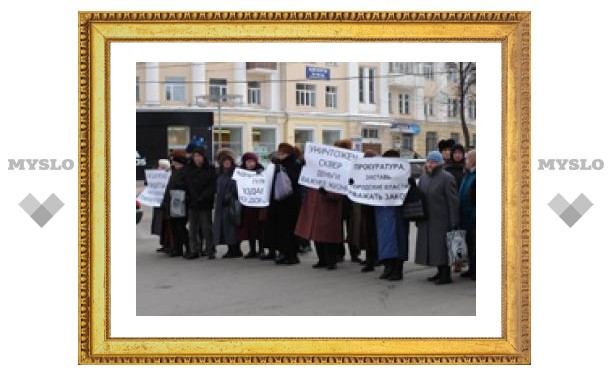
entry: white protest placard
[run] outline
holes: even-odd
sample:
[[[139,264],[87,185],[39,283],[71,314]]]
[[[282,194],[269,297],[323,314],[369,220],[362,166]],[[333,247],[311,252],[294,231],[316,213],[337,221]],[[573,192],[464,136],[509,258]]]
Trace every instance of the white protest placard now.
[[[156,207],[160,207],[162,202],[167,184],[171,174],[171,172],[163,170],[145,170],[146,182],[147,184],[142,192],[137,197],[138,201],[143,205]]]
[[[242,205],[250,207],[266,207],[269,205],[269,201],[275,166],[273,164],[269,164],[263,172],[259,173],[253,171],[237,168],[234,171],[232,178],[236,181],[238,193],[238,199]]]
[[[299,179],[299,184],[308,187],[316,189],[322,187],[328,191],[340,194],[347,194],[349,174],[351,169],[351,162],[355,159],[363,157],[364,153],[326,145],[311,143],[306,143],[304,151],[305,164],[301,172]]]
[[[405,159],[395,158],[372,157],[370,158],[361,158],[353,161],[350,176],[352,180],[348,188],[348,198],[354,202],[374,206],[398,206],[402,205],[409,188],[408,179],[411,173],[411,167],[409,162]]]

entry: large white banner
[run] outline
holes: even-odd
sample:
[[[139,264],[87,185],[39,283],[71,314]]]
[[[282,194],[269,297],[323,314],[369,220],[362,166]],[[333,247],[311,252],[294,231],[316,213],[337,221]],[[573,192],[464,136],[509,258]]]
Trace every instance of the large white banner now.
[[[348,196],[350,200],[358,203],[375,206],[398,206],[402,205],[409,188],[408,179],[411,173],[411,167],[409,162],[403,159],[395,158],[372,157],[370,158],[360,158],[352,162],[352,168],[350,173],[351,183],[348,187]]]
[[[322,187],[331,192],[342,194],[347,194],[349,175],[351,168],[351,161],[355,159],[363,157],[364,153],[330,146],[312,143],[306,143],[304,153],[305,165],[302,169],[298,184],[315,189]]]
[[[137,199],[143,205],[156,207],[160,207],[162,202],[167,184],[171,174],[169,171],[151,169],[153,170],[145,170],[146,182],[147,184],[142,192],[138,195]]]
[[[275,168],[274,164],[269,164],[263,172],[257,173],[254,171],[236,168],[232,177],[236,181],[238,193],[238,199],[242,205],[250,207],[266,207],[269,205],[269,201],[274,172]]]

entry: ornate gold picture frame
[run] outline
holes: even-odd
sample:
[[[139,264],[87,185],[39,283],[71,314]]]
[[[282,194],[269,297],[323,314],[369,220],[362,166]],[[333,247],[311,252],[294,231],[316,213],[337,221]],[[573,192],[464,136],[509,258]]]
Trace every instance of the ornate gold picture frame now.
[[[79,17],[79,337],[79,364],[410,364],[530,364],[530,12],[241,12],[80,12]],[[502,230],[502,317],[500,338],[273,338],[117,338],[110,335],[110,43],[131,42],[202,42],[207,41],[246,42],[496,42],[502,45],[502,218],[500,223]]]

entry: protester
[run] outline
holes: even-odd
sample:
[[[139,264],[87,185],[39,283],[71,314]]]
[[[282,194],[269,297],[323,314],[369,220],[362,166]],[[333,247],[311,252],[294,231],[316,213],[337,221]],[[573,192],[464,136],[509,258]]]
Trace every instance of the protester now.
[[[330,270],[337,269],[337,263],[340,257],[344,255],[343,234],[343,195],[328,192],[325,188],[321,187],[317,189],[311,188],[306,188],[306,195],[300,211],[295,233],[302,238],[314,241],[318,261],[312,268],[321,268],[325,267]],[[346,147],[344,141],[339,141],[334,145]]]
[[[159,243],[161,247],[156,250],[156,252],[166,253],[170,253],[173,245],[171,227],[169,221],[168,214],[165,213],[161,203],[159,207],[153,207],[151,226],[151,235],[159,235]],[[171,162],[167,159],[159,159],[157,167],[158,170],[171,171]]]
[[[237,198],[237,190],[236,183],[232,178],[235,167],[235,155],[233,151],[229,149],[223,148],[217,152],[217,160],[219,165],[216,183],[216,192],[213,231],[214,246],[223,245],[228,245],[228,251],[221,257],[226,258],[235,258],[243,256],[239,248],[239,243],[237,235],[237,227],[230,213],[230,207]]]
[[[417,264],[437,267],[437,273],[427,279],[433,281],[437,284],[447,284],[452,282],[446,242],[446,232],[459,227],[459,203],[456,182],[453,176],[442,168],[444,161],[441,153],[434,151],[428,154],[425,165],[426,173],[420,177],[419,188],[425,196],[427,220],[415,222],[418,229],[415,261]]]
[[[442,154],[444,162],[450,163],[451,161],[451,153],[452,149],[456,142],[452,139],[443,140],[445,139],[439,141],[438,146],[438,151]]]
[[[450,160],[445,165],[444,169],[453,175],[456,181],[457,188],[461,187],[461,183],[465,172],[465,151],[464,147],[460,144],[455,144],[451,149],[451,155]],[[453,265],[453,272],[461,272],[463,266],[463,262],[458,262]]]
[[[458,189],[461,185],[461,182],[465,173],[465,151],[464,147],[460,144],[455,144],[451,150],[451,155],[450,162],[445,165],[444,169],[453,175],[453,176],[455,178]]]
[[[212,260],[215,256],[215,251],[213,242],[212,225],[212,211],[214,203],[214,196],[216,189],[216,176],[214,168],[205,157],[205,153],[203,149],[199,147],[195,147],[192,151],[192,159],[188,166],[186,175],[188,190],[188,203],[189,235],[191,254],[188,258],[197,258],[201,252],[204,244],[205,251],[202,253]]]
[[[364,266],[361,271],[366,272],[373,271],[378,260],[377,243],[377,236],[375,212],[375,207],[354,202],[352,204],[352,212],[349,224],[350,229],[348,241],[351,248],[357,251],[366,250],[366,258],[363,262]],[[371,150],[366,150],[363,157],[372,157],[377,156],[375,152]]]
[[[298,252],[303,253],[307,253],[312,251],[310,240],[307,240],[296,235],[298,244]],[[294,146],[294,152],[296,156],[296,160],[299,165],[302,166],[305,164],[304,155],[300,148],[298,146]],[[298,185],[300,195],[301,205],[304,201],[306,196],[306,187],[302,186],[303,185]]]
[[[245,258],[254,258],[263,254],[262,231],[260,216],[261,208],[244,206],[242,208],[242,223],[238,231],[239,236],[239,240],[248,240],[249,246],[249,251],[245,256]],[[261,172],[265,169],[259,162],[258,156],[252,152],[248,152],[242,155],[240,168],[251,171]]]
[[[275,164],[275,171],[272,186],[270,202],[267,212],[267,221],[266,236],[270,245],[279,251],[279,255],[275,260],[277,264],[286,265],[292,265],[300,262],[297,256],[298,245],[298,241],[294,232],[300,208],[300,197],[298,181],[302,166],[298,163],[293,146],[287,143],[280,143],[277,152],[278,164]],[[276,181],[287,175],[290,181],[291,193],[288,197],[281,199],[275,199],[276,187]]]
[[[408,258],[408,228],[403,218],[402,209],[402,205],[398,206],[379,206],[375,207],[376,226],[377,231],[378,253],[378,257],[384,266],[384,270],[379,278],[394,281],[403,279],[403,264]],[[390,150],[385,152],[382,156],[387,157],[400,158],[399,152],[395,150]]]
[[[465,163],[466,172],[459,190],[460,214],[460,228],[466,231],[466,242],[468,250],[469,262],[468,271],[462,273],[460,277],[469,278],[476,281],[476,150],[471,150],[466,155]]]
[[[359,256],[360,256],[361,250],[349,242],[352,239],[358,237],[352,234],[357,231],[353,225],[353,202],[346,196],[342,196],[342,214],[341,229],[344,236],[346,229],[346,237],[343,236],[343,242],[338,247],[338,262],[344,261],[346,253],[346,249],[344,242],[346,241],[352,262],[361,263],[362,261]],[[339,140],[334,143],[335,147],[351,150],[352,148],[352,141],[348,139]]]
[[[168,183],[166,189],[162,203],[162,207],[165,214],[168,214],[172,233],[172,238],[174,242],[170,256],[172,257],[183,256],[187,256],[191,255],[188,236],[188,232],[186,227],[187,221],[187,213],[185,210],[185,216],[180,217],[172,216],[170,211],[171,207],[172,191],[183,191],[186,196],[187,191],[187,187],[185,167],[187,160],[184,153],[175,150],[172,160],[173,171]]]

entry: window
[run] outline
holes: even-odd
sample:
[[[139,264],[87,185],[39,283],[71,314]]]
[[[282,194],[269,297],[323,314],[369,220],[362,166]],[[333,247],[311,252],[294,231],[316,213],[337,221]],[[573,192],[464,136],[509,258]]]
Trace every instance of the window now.
[[[405,134],[402,134],[401,147],[405,150],[414,151],[414,134],[407,133],[403,133]]]
[[[474,100],[469,100],[468,105],[468,110],[469,118],[472,119],[476,119],[476,101]]]
[[[429,79],[433,79],[434,73],[434,66],[432,62],[425,62],[427,63],[423,63],[423,74],[425,78]]]
[[[255,104],[260,105],[261,103],[261,82],[251,81],[249,82],[248,83],[248,103],[251,104]]]
[[[427,132],[426,135],[426,153],[428,153],[432,151],[437,151],[438,138],[437,133],[438,132]]]
[[[365,92],[364,94],[365,88],[364,90],[365,85],[364,80],[365,80],[364,75],[364,69],[363,67],[359,67],[359,102],[364,104],[365,100]]]
[[[314,131],[311,129],[297,129],[294,131],[295,139],[295,146],[296,146],[302,150],[300,151],[304,151],[304,147],[306,142],[314,142]]]
[[[389,113],[392,113],[392,108],[393,96],[391,92],[389,92],[388,95],[388,109]]]
[[[219,147],[224,148],[228,148],[234,151],[237,157],[242,156],[242,127],[222,127],[220,128],[214,128],[212,145],[213,143],[215,154],[219,149]]]
[[[296,86],[296,105],[301,106],[307,106],[312,107],[316,106],[316,86],[314,85],[298,83]]]
[[[139,78],[137,75],[136,80],[136,101],[139,102],[140,100],[140,91]]]
[[[452,139],[456,144],[460,142],[460,134],[458,133],[451,133],[450,135],[450,139]]]
[[[399,94],[398,97],[398,109],[400,114],[410,114],[410,108],[409,95],[407,94]]]
[[[458,100],[449,98],[447,103],[448,107],[447,116],[450,117],[457,117],[458,113]]]
[[[363,128],[362,131],[362,138],[367,139],[378,139],[378,129],[376,128]]]
[[[185,101],[185,77],[165,77],[165,83],[166,101]]]
[[[337,67],[339,66],[338,62],[325,62],[325,66],[328,67]]]
[[[223,101],[225,96],[227,95],[227,79],[211,78],[209,81],[209,93],[213,100],[214,101]]]
[[[337,108],[338,104],[337,103],[337,87],[335,86],[326,86],[326,97],[325,101],[327,109],[328,108]]]
[[[260,128],[254,127],[252,130],[252,135],[253,151],[260,157],[260,161],[267,161],[267,157],[271,152],[275,151],[277,143],[276,138],[276,132],[274,128]]]
[[[322,137],[323,135],[323,144],[328,145],[332,145],[337,141],[341,139],[341,130],[323,130]]]
[[[433,102],[433,98],[426,98],[424,102],[424,112],[426,116],[434,116],[434,109]]]
[[[473,148],[476,148],[476,134],[474,134],[476,133],[472,134],[472,141],[471,143]]]
[[[374,82],[375,70],[371,68],[369,70],[369,103],[374,105],[375,101],[375,89]]]
[[[167,126],[167,141],[168,149],[176,150],[177,149],[185,149],[190,140],[190,128],[187,126]]]

